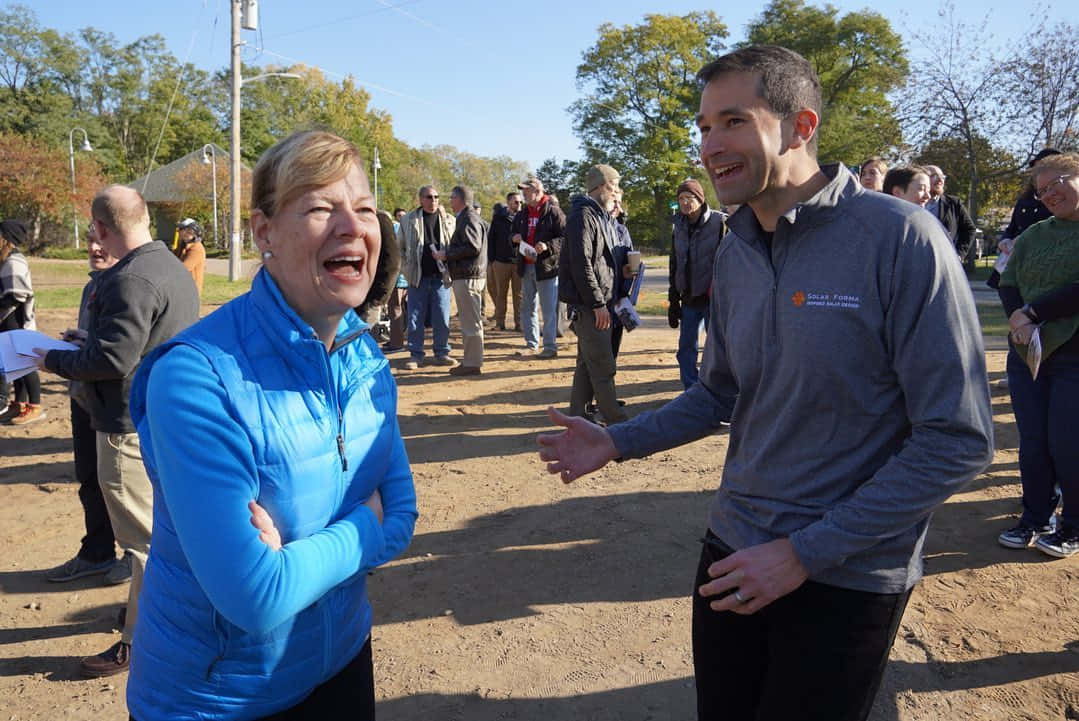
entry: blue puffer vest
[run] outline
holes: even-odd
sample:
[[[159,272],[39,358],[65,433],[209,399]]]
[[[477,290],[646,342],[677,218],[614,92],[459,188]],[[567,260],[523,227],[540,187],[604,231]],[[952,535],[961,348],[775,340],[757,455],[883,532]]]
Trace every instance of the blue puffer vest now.
[[[414,490],[396,418],[396,387],[386,360],[356,314],[347,312],[330,353],[285,301],[268,272],[258,273],[250,290],[146,356],[131,388],[131,411],[142,442],[143,457],[154,488],[154,528],[134,642],[127,704],[134,719],[249,719],[265,716],[295,705],[354,658],[370,636],[372,614],[365,590],[366,570],[390,559],[408,546],[416,516]],[[289,578],[334,578],[327,591],[293,587],[269,582],[271,601],[257,596],[232,606],[220,602],[222,589],[248,589],[252,584],[240,569],[264,569],[266,548],[220,548],[221,554],[238,554],[236,564],[219,568],[221,578],[197,577],[189,559],[197,558],[192,544],[214,544],[226,514],[235,526],[237,509],[222,510],[214,494],[233,474],[250,480],[255,500],[270,513],[286,547],[363,512],[359,542],[370,542],[357,569],[348,567],[340,582],[319,564],[345,566],[336,555],[320,551]],[[198,378],[168,377],[180,387],[175,393],[195,394],[197,417],[187,404],[187,419],[220,428],[245,450],[250,443],[252,466],[213,457],[213,473],[198,472],[208,461],[197,446],[159,469],[169,437],[155,429],[173,409],[154,406],[159,379],[149,380],[156,363],[162,372],[186,368],[165,354],[182,346],[203,356],[210,370]],[[379,487],[387,514],[378,527],[362,503]],[[308,593],[318,600],[294,611],[281,611]],[[348,547],[338,555],[356,564],[356,552]],[[186,519],[184,538],[179,537],[173,520]],[[175,434],[189,433],[179,415]],[[217,589],[218,604],[211,603],[208,588]],[[192,535],[191,518],[203,525]]]

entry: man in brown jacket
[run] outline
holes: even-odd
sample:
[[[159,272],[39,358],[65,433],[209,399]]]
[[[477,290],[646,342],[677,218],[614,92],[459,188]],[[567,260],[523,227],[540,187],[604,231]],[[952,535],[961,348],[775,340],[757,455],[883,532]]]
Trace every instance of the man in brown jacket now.
[[[191,218],[186,218],[178,223],[178,243],[175,253],[192,276],[200,296],[202,291],[206,260],[206,253],[202,241],[201,228],[197,221]]]

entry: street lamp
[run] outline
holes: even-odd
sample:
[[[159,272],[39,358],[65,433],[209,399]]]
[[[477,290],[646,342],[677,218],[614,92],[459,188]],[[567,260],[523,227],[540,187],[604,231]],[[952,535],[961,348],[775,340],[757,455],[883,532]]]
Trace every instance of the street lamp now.
[[[374,181],[374,189],[375,207],[378,208],[379,201],[378,200],[378,171],[382,168],[379,157],[378,149],[376,146],[374,149],[373,161]]]
[[[213,207],[213,218],[214,240],[215,247],[219,248],[218,225],[217,192],[216,181],[216,153],[213,144],[205,144],[202,149],[202,163],[211,165],[212,179]]]
[[[231,0],[231,61],[230,66],[231,78],[230,187],[230,216],[229,281],[236,281],[240,279],[242,267],[242,244],[240,208],[241,178],[240,120],[241,88],[243,84],[268,77],[279,77],[300,78],[298,74],[274,72],[260,74],[246,79],[242,77],[241,51],[243,44],[241,37],[241,15],[243,0]]]
[[[76,127],[69,132],[69,156],[73,199],[72,197],[73,213],[74,245],[75,249],[79,248],[78,215],[74,197],[77,191],[76,187],[75,164],[75,153],[73,141],[73,136],[76,131],[80,131],[83,136],[83,141],[80,150],[91,153],[93,149],[88,140],[88,135],[84,128]]]

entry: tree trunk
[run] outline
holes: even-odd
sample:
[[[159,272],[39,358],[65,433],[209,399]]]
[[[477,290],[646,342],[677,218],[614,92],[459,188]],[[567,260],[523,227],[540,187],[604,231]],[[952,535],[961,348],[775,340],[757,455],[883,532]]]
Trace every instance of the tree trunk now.
[[[667,202],[667,190],[659,187],[653,187],[653,195],[654,237],[647,245],[651,247],[659,248],[665,252],[669,250],[671,231],[670,212]]]

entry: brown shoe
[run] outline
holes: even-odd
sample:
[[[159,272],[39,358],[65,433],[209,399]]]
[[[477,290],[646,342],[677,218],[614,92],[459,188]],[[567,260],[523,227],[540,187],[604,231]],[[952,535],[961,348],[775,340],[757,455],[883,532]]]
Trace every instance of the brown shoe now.
[[[120,641],[100,654],[84,658],[81,663],[80,670],[83,676],[89,678],[99,678],[113,675],[127,671],[130,663],[131,645]]]
[[[15,418],[21,413],[23,404],[13,400],[1,414],[0,412],[0,423],[8,423]]]
[[[31,423],[35,421],[45,419],[47,415],[43,408],[38,404],[24,403],[20,412],[17,416],[11,419],[10,423],[13,425],[23,425]]]
[[[480,367],[459,365],[449,369],[449,374],[455,376],[477,376],[482,374]]]

